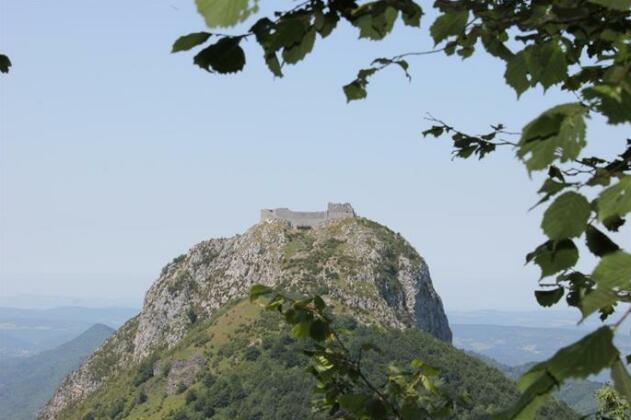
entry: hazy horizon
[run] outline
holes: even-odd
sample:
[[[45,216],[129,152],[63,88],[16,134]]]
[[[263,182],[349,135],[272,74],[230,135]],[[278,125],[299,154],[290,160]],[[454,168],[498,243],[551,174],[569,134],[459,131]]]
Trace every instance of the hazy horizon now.
[[[352,80],[358,69],[376,57],[399,52],[407,45],[419,46],[415,31],[401,30],[382,43],[354,41],[347,27],[323,42],[303,65],[287,68],[284,80],[274,80],[260,59],[239,75],[219,77],[194,68],[190,54],[169,55],[170,45],[181,34],[205,29],[191,1],[175,7],[168,0],[141,4],[118,1],[104,3],[71,1],[44,3],[27,0],[6,0],[0,4],[2,48],[15,63],[10,74],[0,77],[0,298],[22,295],[53,295],[139,302],[164,265],[202,239],[239,234],[258,221],[259,208],[286,207],[298,210],[322,210],[328,201],[351,202],[359,214],[386,225],[408,239],[428,262],[434,285],[447,309],[529,310],[539,308],[533,296],[539,269],[524,265],[524,256],[542,241],[539,210],[526,211],[536,202],[540,179],[531,180],[509,149],[483,162],[451,160],[449,140],[421,139],[420,132],[432,125],[423,118],[428,112],[466,131],[483,132],[499,121],[516,131],[547,107],[573,98],[554,89],[527,93],[519,101],[502,80],[503,65],[483,54],[472,58],[463,66],[458,58],[436,55],[411,61],[411,84],[397,71],[388,71],[371,81],[368,100],[346,105],[340,86]],[[613,128],[595,120],[588,133],[589,139],[623,136],[626,126]],[[589,141],[589,150],[609,157],[620,152],[605,141]],[[621,241],[629,232],[629,226],[612,238]],[[581,264],[593,264],[593,260],[581,258]]]

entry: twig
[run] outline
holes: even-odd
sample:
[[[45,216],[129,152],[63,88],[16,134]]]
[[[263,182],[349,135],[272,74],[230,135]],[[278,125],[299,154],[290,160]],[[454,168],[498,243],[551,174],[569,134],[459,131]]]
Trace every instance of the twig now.
[[[424,51],[412,52],[403,53],[392,57],[391,60],[393,61],[402,59],[406,57],[412,56],[416,56],[429,55],[441,52],[445,50],[446,49],[444,46],[443,48]]]
[[[612,325],[613,330],[614,329],[617,329],[626,319],[631,313],[631,305],[627,310],[617,322]]]
[[[497,146],[510,146],[517,147],[517,143],[507,140],[503,139],[499,139],[498,141],[485,140],[479,136],[474,136],[470,135],[458,130],[451,126],[447,124],[443,121],[435,117],[431,114],[427,112],[425,119],[426,120],[442,125],[447,131],[452,131],[465,137],[474,138],[480,142],[491,144]],[[495,133],[518,134],[518,133],[505,132],[502,130],[494,130]]]

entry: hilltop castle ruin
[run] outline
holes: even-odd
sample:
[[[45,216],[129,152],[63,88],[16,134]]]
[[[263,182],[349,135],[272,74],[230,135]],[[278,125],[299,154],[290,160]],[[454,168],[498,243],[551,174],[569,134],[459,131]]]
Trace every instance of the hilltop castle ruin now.
[[[342,219],[356,216],[353,208],[350,203],[328,203],[327,210],[318,212],[299,212],[293,211],[287,208],[265,209],[261,209],[261,222],[272,220],[282,220],[288,222],[292,228],[314,228],[328,221]]]

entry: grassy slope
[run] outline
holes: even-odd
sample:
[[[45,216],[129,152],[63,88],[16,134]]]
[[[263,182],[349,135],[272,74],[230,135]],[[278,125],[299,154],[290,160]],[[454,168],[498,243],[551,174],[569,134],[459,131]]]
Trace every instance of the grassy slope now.
[[[202,419],[214,415],[214,419],[272,419],[313,418],[310,407],[312,381],[304,371],[305,359],[298,350],[303,346],[286,335],[284,326],[276,315],[271,313],[260,313],[257,307],[244,301],[225,308],[211,320],[196,325],[174,349],[157,353],[155,357],[165,366],[175,360],[189,359],[193,355],[201,352],[208,358],[206,368],[193,385],[173,395],[165,395],[166,375],[161,372],[138,385],[133,384],[143,366],[132,366],[112,379],[107,385],[78,406],[67,409],[60,417],[66,419],[91,419],[114,418],[143,419]],[[374,354],[365,359],[375,378],[389,360],[395,360],[402,365],[416,356],[440,368],[448,385],[460,393],[467,391],[476,403],[476,407],[468,413],[460,413],[460,418],[482,418],[491,412],[510,403],[517,395],[513,384],[498,371],[438,340],[420,331],[410,330],[405,332],[379,330],[373,327],[360,327],[348,319],[344,324],[353,331],[351,345],[370,340],[386,351],[381,357]],[[569,409],[556,403],[546,407],[546,418],[562,419],[575,417]]]
[[[54,349],[26,358],[5,360],[0,363],[0,418],[17,420],[34,418],[39,408],[50,398],[65,376],[78,367],[82,361],[92,353],[114,330],[104,325],[95,325],[73,340]]]

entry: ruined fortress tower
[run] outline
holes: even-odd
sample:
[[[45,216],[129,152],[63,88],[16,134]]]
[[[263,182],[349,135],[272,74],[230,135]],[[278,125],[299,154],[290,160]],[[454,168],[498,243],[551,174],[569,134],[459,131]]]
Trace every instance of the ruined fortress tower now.
[[[352,217],[356,216],[353,208],[350,203],[328,203],[327,210],[318,212],[299,212],[293,211],[287,208],[265,209],[261,209],[261,222],[272,220],[282,220],[287,222],[293,228],[312,228],[322,224],[328,221]]]

